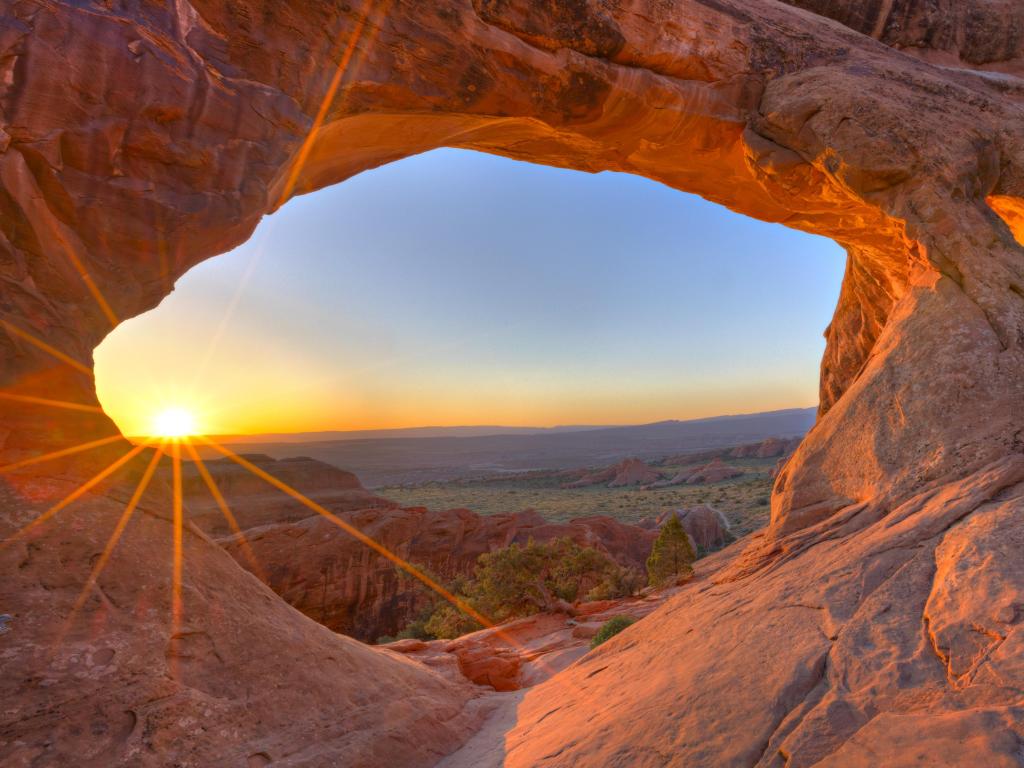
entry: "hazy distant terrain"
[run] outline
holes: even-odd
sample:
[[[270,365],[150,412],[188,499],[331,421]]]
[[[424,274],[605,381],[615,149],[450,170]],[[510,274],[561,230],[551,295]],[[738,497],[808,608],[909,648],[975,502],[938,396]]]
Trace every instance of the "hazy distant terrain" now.
[[[346,433],[306,433],[302,435],[249,436],[223,439],[245,453],[262,453],[278,458],[309,456],[355,473],[368,488],[489,476],[532,469],[565,469],[607,465],[628,457],[653,458],[756,442],[769,437],[792,437],[804,435],[814,423],[816,408],[805,408],[755,414],[615,427],[562,427],[547,429],[484,427],[433,428]]]

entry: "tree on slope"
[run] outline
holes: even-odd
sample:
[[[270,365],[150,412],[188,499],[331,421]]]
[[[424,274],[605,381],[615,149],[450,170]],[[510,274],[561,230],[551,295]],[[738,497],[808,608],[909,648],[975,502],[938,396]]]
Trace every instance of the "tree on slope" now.
[[[673,582],[680,577],[692,575],[692,564],[696,559],[696,553],[692,542],[677,515],[672,514],[662,527],[659,535],[653,545],[647,564],[649,582],[650,586],[661,586]]]

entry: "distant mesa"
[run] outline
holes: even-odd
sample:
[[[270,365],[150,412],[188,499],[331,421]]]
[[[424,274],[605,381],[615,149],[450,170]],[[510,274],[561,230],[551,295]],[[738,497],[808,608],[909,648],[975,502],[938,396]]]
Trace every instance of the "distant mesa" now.
[[[290,486],[301,490],[306,496],[336,512],[364,509],[384,509],[398,507],[396,503],[366,490],[355,474],[309,457],[296,457],[277,460],[263,454],[242,454],[244,458]],[[231,460],[225,459],[205,460],[205,465],[230,507],[242,530],[271,524],[301,520],[313,514],[308,507],[288,497]],[[232,531],[193,462],[182,462],[182,487],[187,518],[206,533],[215,537],[231,535]],[[169,475],[171,469],[168,465],[161,470]]]
[[[759,443],[738,446],[728,454],[733,458],[771,458],[785,456],[791,454],[801,442],[801,438],[783,439],[775,437],[770,437]]]
[[[726,463],[722,459],[716,458],[687,477],[685,483],[690,485],[702,483],[714,483],[740,476],[743,474],[742,470]]]
[[[684,467],[670,478],[646,485],[645,490],[656,489],[679,485],[690,485],[721,482],[725,480],[741,476],[743,474],[743,470],[729,464],[717,456],[709,462],[695,467],[692,465]]]
[[[568,483],[562,487],[569,489],[598,485],[605,485],[610,488],[648,485],[661,479],[662,473],[652,468],[638,458],[631,458],[607,468],[586,474],[574,482]]]

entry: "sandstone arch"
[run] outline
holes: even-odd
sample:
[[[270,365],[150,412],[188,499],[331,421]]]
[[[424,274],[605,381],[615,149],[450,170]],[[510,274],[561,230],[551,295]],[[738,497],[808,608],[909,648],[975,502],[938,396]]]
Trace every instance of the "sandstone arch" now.
[[[941,559],[961,518],[1016,520],[1024,427],[1024,184],[1021,118],[1024,11],[1009,0],[930,4],[917,0],[864,4],[834,0],[631,0],[472,0],[319,4],[210,0],[162,4],[76,3],[22,0],[1,8],[0,243],[4,318],[84,362],[112,323],[153,306],[187,268],[245,239],[260,217],[291,195],[339,182],[363,169],[437,146],[467,147],[582,170],[612,169],[646,175],[750,215],[832,237],[850,253],[847,272],[822,367],[822,418],[776,485],[770,533],[719,574],[720,591],[692,596],[703,612],[771,617],[774,605],[801,615],[791,632],[773,620],[733,653],[733,676],[711,677],[716,691],[742,680],[772,704],[769,718],[734,713],[707,720],[663,678],[650,693],[679,705],[683,723],[718,728],[723,738],[703,746],[665,739],[671,724],[575,742],[556,761],[600,760],[594,744],[656,764],[661,743],[690,758],[711,759],[713,747],[741,762],[773,762],[776,741],[801,764],[857,747],[851,735],[868,724],[896,743],[904,731],[875,717],[881,711],[918,718],[926,731],[941,714],[972,733],[981,727],[957,715],[970,698],[990,706],[992,719],[1019,731],[1008,710],[1011,671],[982,691],[968,689],[1016,627],[1015,574],[996,568],[978,589],[994,590],[1010,613],[973,615],[969,595],[942,581],[956,569],[920,559]],[[0,338],[7,390],[95,403],[91,379],[41,352],[9,328]],[[0,399],[4,455],[15,456],[113,428],[98,414],[63,413]],[[899,627],[886,642],[918,684],[917,710],[901,697],[903,679],[882,684],[884,661],[872,657],[854,672],[847,639],[869,630],[876,590],[901,590]],[[558,733],[577,724],[571,701],[582,689],[605,701],[601,680],[569,677],[544,697],[562,700],[560,715],[524,709],[521,728],[509,737],[511,762],[535,759],[535,743],[558,749]],[[614,658],[622,673],[641,670],[679,634],[668,611],[649,626],[658,636]],[[779,680],[756,678],[759,646],[787,645]],[[846,690],[827,674],[842,662],[876,694]],[[317,131],[305,141],[340,63],[345,69]],[[983,523],[958,552],[989,546]],[[973,625],[1001,638],[995,647],[970,635]],[[694,668],[713,670],[714,660],[694,652]],[[673,685],[688,685],[690,672],[676,670]],[[907,638],[931,638],[926,654]],[[947,670],[934,680],[936,658]]]

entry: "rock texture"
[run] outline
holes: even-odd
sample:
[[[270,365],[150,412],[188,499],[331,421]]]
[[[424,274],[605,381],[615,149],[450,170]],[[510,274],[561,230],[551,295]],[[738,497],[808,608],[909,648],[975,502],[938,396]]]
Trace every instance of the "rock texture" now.
[[[565,614],[539,614],[503,624],[500,628],[482,630],[451,640],[418,641],[404,639],[382,647],[405,654],[457,681],[461,678],[503,692],[515,691],[542,683],[583,657],[589,649],[591,640],[605,622],[616,616],[627,616],[637,620],[651,614],[680,589],[674,587],[652,592],[641,597],[576,604],[576,616],[571,618]]]
[[[242,566],[253,571],[251,551],[269,587],[295,608],[329,628],[369,642],[386,635],[395,635],[435,600],[420,583],[322,517],[313,516],[296,523],[273,525],[245,532],[248,550],[237,537],[221,543]],[[443,582],[471,575],[480,555],[515,543],[540,542],[566,537],[609,554],[619,564],[642,572],[656,533],[604,517],[580,518],[565,524],[550,523],[534,511],[486,516],[464,509],[433,512],[422,508],[400,509],[369,509],[349,513],[339,512],[339,516],[407,560],[425,569]]]
[[[848,250],[847,270],[822,363],[820,419],[776,479],[770,528],[715,578],[693,587],[571,668],[527,693],[494,753],[510,766],[820,765],[909,764],[927,753],[956,764],[1013,765],[1024,733],[1018,705],[1024,674],[1015,660],[1017,576],[995,549],[1000,536],[1015,537],[1024,512],[1024,214],[1021,6],[1012,0],[630,0],[468,0],[314,3],[231,0],[125,3],[18,0],[0,5],[0,372],[0,462],[113,433],[99,410],[70,410],[24,397],[96,405],[90,351],[116,323],[154,306],[189,267],[245,240],[261,217],[289,199],[394,159],[440,146],[465,147],[563,167],[637,173],[760,218],[833,238]],[[53,670],[40,658],[38,639],[67,607],[72,584],[32,590],[66,571],[51,559],[80,536],[61,516],[46,527],[34,556],[17,561],[11,630],[3,635],[5,667],[26,672],[3,680],[3,762],[46,760],[46,749],[69,749],[108,764],[141,762],[117,745],[148,733],[172,762],[232,763],[263,738],[272,744],[249,761],[316,764],[297,751],[310,744],[348,764],[415,764],[454,738],[455,691],[424,679],[422,667],[320,633],[217,554],[191,614],[219,640],[219,618],[256,648],[269,632],[274,667],[232,651],[218,661],[197,638],[187,692],[167,699],[160,657],[168,632],[157,616],[100,624],[97,636],[140,650],[111,657],[101,683]],[[270,686],[259,729],[233,731],[234,715],[213,714],[204,733],[205,710],[238,712]],[[157,591],[161,575],[136,566],[117,578],[136,596]],[[139,558],[150,564],[166,543],[157,534],[138,543]],[[441,709],[405,705],[404,696],[429,689]],[[307,673],[328,656],[350,674]],[[202,689],[223,668],[236,672],[215,694]],[[166,713],[138,731],[134,718],[154,709]],[[63,464],[79,476],[92,470],[85,459]],[[8,500],[4,521],[18,516],[20,502]],[[961,574],[958,552],[977,566]],[[305,723],[325,723],[312,741]]]
[[[57,523],[0,550],[0,606],[15,618],[0,641],[3,674],[0,678],[0,764],[14,768],[33,766],[260,766],[273,763],[294,766],[430,765],[464,741],[478,720],[466,703],[476,694],[467,683],[460,685],[419,664],[396,658],[329,631],[288,606],[194,527],[185,528],[181,616],[176,628],[172,620],[170,499],[166,488],[153,486],[78,615],[72,608],[128,499],[115,486],[68,509]],[[77,483],[66,479],[37,482],[1,496],[5,517],[0,533],[6,539],[15,524],[27,523],[50,501],[69,493]],[[131,471],[122,480],[126,486],[139,476]]]

